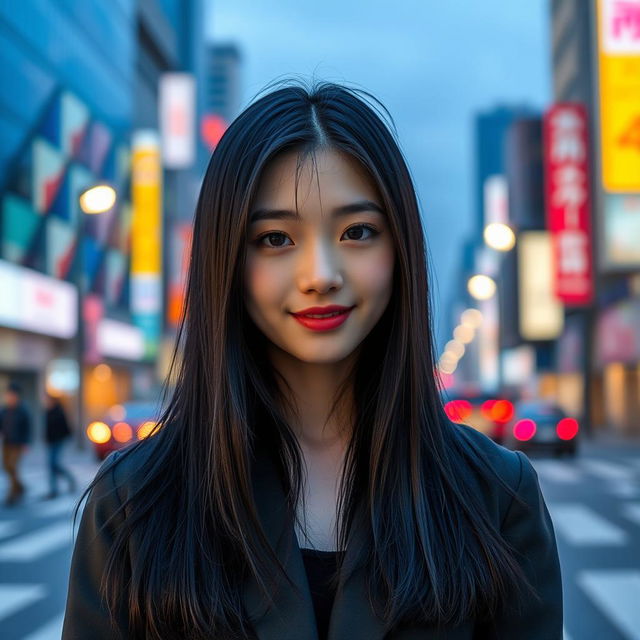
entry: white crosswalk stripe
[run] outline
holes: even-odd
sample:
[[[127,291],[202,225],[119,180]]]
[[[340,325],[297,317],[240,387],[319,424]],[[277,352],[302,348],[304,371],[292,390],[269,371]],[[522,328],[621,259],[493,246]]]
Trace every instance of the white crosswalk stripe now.
[[[640,503],[631,503],[623,506],[623,513],[625,517],[639,525],[640,525]]]
[[[5,521],[0,521],[0,540],[14,535],[19,531],[20,527],[19,522],[11,520]]]
[[[628,540],[628,535],[624,530],[614,525],[599,515],[593,510],[579,503],[547,503],[556,530],[568,542],[577,546],[602,545],[620,546],[626,544]]]
[[[562,462],[553,460],[535,460],[534,466],[539,475],[542,479],[560,483],[575,484],[579,483],[582,478],[582,472],[581,470]]]
[[[0,544],[0,561],[11,562],[22,562],[33,561],[64,546],[71,545],[73,541],[71,523],[65,520],[42,528],[24,535],[16,539]]]
[[[599,459],[582,459],[579,464],[589,472],[602,480],[615,481],[623,481],[632,482],[636,474],[635,470],[626,466],[608,461]]]
[[[43,518],[63,515],[66,516],[71,516],[74,507],[76,502],[76,498],[71,496],[63,496],[48,502],[41,503],[37,505],[32,505],[35,511],[35,515]]]
[[[18,611],[45,597],[46,595],[46,590],[43,585],[25,584],[0,584],[0,621],[8,617]]]
[[[594,603],[621,632],[630,640],[640,640],[640,589],[640,571],[634,570],[590,570],[580,572],[577,578],[577,582]]]
[[[61,637],[64,618],[64,613],[61,613],[34,632],[24,637],[23,640],[59,640]]]

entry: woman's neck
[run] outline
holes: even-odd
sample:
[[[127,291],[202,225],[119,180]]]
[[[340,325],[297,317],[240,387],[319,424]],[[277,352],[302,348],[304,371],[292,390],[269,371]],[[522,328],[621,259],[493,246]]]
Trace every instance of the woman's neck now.
[[[311,363],[303,362],[276,348],[271,348],[270,359],[273,365],[288,384],[289,389],[283,388],[297,413],[293,415],[285,409],[288,421],[302,448],[314,452],[342,449],[349,440],[353,426],[353,401],[352,388],[348,386],[332,416],[330,411],[350,371],[351,358],[335,363]]]

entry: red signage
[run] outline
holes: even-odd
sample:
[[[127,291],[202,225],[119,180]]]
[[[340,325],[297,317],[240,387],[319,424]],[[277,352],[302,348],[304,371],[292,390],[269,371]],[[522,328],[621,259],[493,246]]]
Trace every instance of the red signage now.
[[[582,104],[560,103],[548,110],[544,118],[544,158],[547,226],[551,233],[553,248],[555,276],[555,295],[567,306],[582,306],[590,304],[593,298],[593,267],[591,221],[589,194],[588,147],[586,110]]]

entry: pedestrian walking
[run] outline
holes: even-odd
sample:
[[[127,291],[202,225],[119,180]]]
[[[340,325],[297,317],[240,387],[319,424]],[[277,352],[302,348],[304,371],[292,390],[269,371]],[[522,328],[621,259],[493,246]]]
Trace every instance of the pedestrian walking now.
[[[178,341],[182,349],[174,391],[151,436],[109,456],[91,484],[73,554],[63,633],[64,640],[91,638],[317,640],[408,640],[412,638],[554,640],[563,638],[561,576],[553,527],[532,465],[524,454],[504,449],[476,430],[449,421],[440,398],[433,347],[425,243],[421,216],[410,174],[383,106],[366,92],[331,83],[283,83],[253,102],[228,128],[213,153],[202,186],[196,212],[184,316]]]
[[[69,492],[73,493],[76,489],[76,483],[73,474],[60,462],[63,446],[72,433],[63,407],[59,399],[45,393],[45,439],[47,444],[50,488],[48,493],[42,498],[46,500],[52,499],[58,496],[58,476],[63,477],[67,483]]]
[[[11,506],[17,503],[23,496],[25,492],[25,487],[20,477],[19,467],[21,458],[26,449],[31,437],[31,421],[29,413],[22,401],[22,389],[16,382],[11,382],[6,389],[4,396],[4,406],[0,411],[0,434],[2,438],[2,453],[3,467],[9,478],[9,486],[5,501],[5,506]]]

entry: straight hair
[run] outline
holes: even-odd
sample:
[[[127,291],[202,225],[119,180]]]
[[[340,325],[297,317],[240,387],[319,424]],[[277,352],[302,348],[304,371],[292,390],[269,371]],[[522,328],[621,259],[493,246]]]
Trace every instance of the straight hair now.
[[[258,451],[271,457],[282,481],[289,520],[293,524],[303,485],[303,457],[283,408],[295,409],[266,356],[266,340],[248,316],[242,297],[249,215],[263,170],[278,153],[299,151],[299,166],[322,147],[345,153],[365,169],[379,191],[394,241],[396,254],[391,301],[377,324],[364,340],[348,381],[354,392],[355,417],[340,484],[338,542],[343,549],[357,520],[364,523],[360,562],[365,568],[369,599],[389,631],[410,624],[456,625],[470,617],[488,619],[527,582],[513,553],[466,482],[468,467],[499,482],[516,500],[518,495],[467,445],[444,413],[435,361],[425,239],[413,182],[396,138],[392,117],[375,97],[363,90],[322,81],[310,87],[288,80],[277,84],[247,107],[228,127],[211,157],[197,203],[184,311],[174,354],[175,386],[165,389],[165,406],[153,436],[128,448],[114,463],[103,468],[86,492],[138,447],[153,447],[139,472],[140,482],[121,508],[126,514],[110,549],[102,586],[112,612],[123,602],[128,611],[131,636],[166,640],[174,638],[252,638],[252,628],[242,604],[241,589],[248,576],[254,577],[268,600],[277,572],[284,572],[260,524],[251,483],[252,464]],[[128,544],[136,538],[136,563],[127,567]]]

